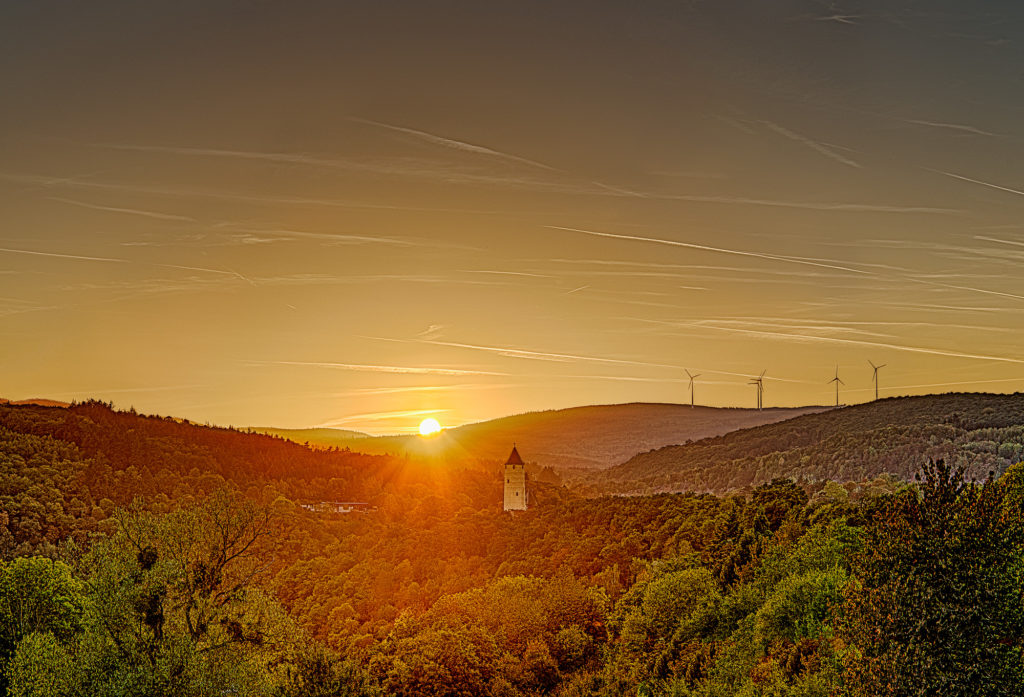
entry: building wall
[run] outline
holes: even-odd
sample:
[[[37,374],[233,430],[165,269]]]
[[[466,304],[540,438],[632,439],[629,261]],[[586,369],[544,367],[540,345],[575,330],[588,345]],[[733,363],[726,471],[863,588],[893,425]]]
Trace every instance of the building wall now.
[[[525,465],[507,464],[504,469],[504,497],[503,510],[507,511],[514,510],[526,510],[527,504]]]

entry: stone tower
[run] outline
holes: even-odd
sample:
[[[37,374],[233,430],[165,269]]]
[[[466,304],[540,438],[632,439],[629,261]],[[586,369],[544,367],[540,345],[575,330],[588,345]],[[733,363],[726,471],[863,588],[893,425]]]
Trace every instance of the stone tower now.
[[[514,446],[504,466],[504,498],[503,511],[527,510],[527,496],[525,466],[514,444]]]

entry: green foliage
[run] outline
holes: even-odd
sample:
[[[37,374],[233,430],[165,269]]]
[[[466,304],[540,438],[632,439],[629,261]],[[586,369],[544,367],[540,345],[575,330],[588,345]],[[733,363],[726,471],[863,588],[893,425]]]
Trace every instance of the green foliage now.
[[[72,693],[72,660],[63,644],[50,632],[30,634],[20,641],[6,672],[11,684],[8,694],[12,697],[61,697]]]
[[[22,642],[30,636],[34,637],[31,650],[43,650],[52,642],[69,642],[79,629],[83,614],[84,591],[83,584],[73,576],[70,568],[62,562],[40,557],[14,559],[0,565],[0,692],[6,685],[4,667],[11,661]],[[28,669],[31,663],[24,663],[23,669]]]
[[[706,458],[702,489],[744,491],[728,498],[695,493],[585,499],[553,486],[537,485],[534,508],[512,518],[497,510],[501,484],[487,467],[459,461],[419,461],[306,449],[271,438],[112,411],[106,404],[84,404],[69,410],[0,408],[0,552],[19,557],[0,566],[0,631],[11,694],[168,695],[489,695],[499,697],[664,694],[689,696],[891,694],[1017,694],[1021,683],[1024,466],[1011,466],[1001,479],[974,485],[949,468],[929,468],[919,488],[905,488],[895,476],[874,474],[876,465],[905,476],[923,450],[962,446],[971,467],[995,463],[1024,439],[1016,396],[893,400],[689,445]],[[366,499],[373,512],[330,516],[296,504],[311,500]],[[779,471],[815,477],[854,473],[859,482],[818,484],[777,478]],[[1002,407],[981,412],[957,407],[973,401]]]
[[[475,590],[443,597],[418,619],[405,614],[375,651],[370,666],[388,692],[403,694],[462,694],[468,683],[474,686],[467,694],[500,694],[518,690],[528,694],[545,693],[556,687],[565,676],[596,661],[598,641],[604,637],[603,621],[609,600],[600,588],[589,588],[564,573],[553,578],[503,577]],[[451,646],[461,647],[458,653],[452,653]]]
[[[858,581],[850,590],[845,637],[856,649],[848,661],[852,695],[992,695],[1021,694],[1024,677],[1021,648],[1024,643],[1024,609],[1019,586],[1023,537],[1021,512],[1011,494],[1018,488],[1019,469],[1005,485],[990,478],[982,484],[968,483],[962,471],[939,462],[926,466],[920,492],[907,491],[880,503],[866,531],[866,548],[853,567]]]
[[[341,659],[320,645],[312,643],[299,646],[289,665],[285,667],[283,676],[280,683],[273,692],[274,697],[377,697],[380,693],[367,674],[351,661]]]

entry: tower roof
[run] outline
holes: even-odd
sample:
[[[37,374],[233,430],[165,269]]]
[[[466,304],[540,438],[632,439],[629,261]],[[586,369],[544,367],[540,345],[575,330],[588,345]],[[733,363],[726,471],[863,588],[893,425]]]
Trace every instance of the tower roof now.
[[[514,446],[505,464],[508,465],[522,465],[524,464],[514,444]]]

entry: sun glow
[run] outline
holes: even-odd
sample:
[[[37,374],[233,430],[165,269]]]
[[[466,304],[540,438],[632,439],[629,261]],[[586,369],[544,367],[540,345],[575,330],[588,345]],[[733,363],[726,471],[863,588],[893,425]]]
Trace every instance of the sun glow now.
[[[420,435],[425,436],[433,435],[441,431],[441,426],[437,420],[433,418],[427,418],[422,421],[419,426],[419,431]]]

